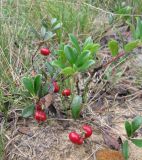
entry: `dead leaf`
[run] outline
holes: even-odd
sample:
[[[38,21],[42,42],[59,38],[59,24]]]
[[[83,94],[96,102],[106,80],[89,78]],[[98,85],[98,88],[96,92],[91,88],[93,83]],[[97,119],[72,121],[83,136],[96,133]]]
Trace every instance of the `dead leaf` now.
[[[42,98],[46,99],[45,100],[45,107],[48,108],[52,103],[53,99],[53,95],[52,94],[48,94]]]
[[[104,142],[109,148],[117,150],[120,150],[121,145],[119,139],[120,138],[116,136],[110,132],[106,131],[108,130],[103,130],[102,136],[103,135]]]
[[[121,152],[120,154],[120,152],[108,149],[103,149],[96,152],[96,160],[124,160],[124,158],[122,154]]]
[[[18,129],[18,133],[19,132],[23,134],[30,136],[34,135],[33,134],[30,129],[29,127],[21,127]]]

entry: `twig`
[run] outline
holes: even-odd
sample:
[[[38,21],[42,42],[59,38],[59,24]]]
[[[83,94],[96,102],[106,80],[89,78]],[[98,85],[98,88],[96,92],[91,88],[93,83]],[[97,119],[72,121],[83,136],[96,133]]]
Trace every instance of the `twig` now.
[[[122,52],[120,53],[115,57],[111,59],[111,60],[104,64],[103,64],[96,68],[95,67],[92,73],[91,72],[91,77],[89,78],[93,79],[92,78],[96,72],[97,72],[102,69],[107,67],[107,66],[113,62],[114,62],[120,58],[125,55],[125,52]]]
[[[117,60],[125,55],[125,52],[121,52],[121,53],[117,55],[117,56],[113,58],[109,61],[107,63],[103,64],[96,68],[94,68],[93,72],[92,72],[90,77],[87,81],[85,85],[85,87],[84,91],[82,95],[83,99],[83,103],[84,102],[84,98],[89,85],[92,80],[92,79],[96,72],[97,72],[103,69],[104,68],[105,68],[110,64],[113,62],[117,61]]]
[[[13,145],[22,155],[23,156],[26,158],[27,158],[27,154],[26,156],[15,144]],[[5,134],[5,136],[9,141],[10,139],[10,143],[8,143],[8,145],[6,147],[14,140],[12,139],[11,141],[9,136]]]
[[[129,14],[119,14],[108,11],[105,10],[101,8],[97,7],[94,6],[88,3],[84,2],[82,4],[87,6],[91,8],[102,12],[106,14],[110,14],[114,16],[118,16],[127,17],[127,16],[132,17],[141,17],[142,15],[138,14],[133,14],[135,15]]]

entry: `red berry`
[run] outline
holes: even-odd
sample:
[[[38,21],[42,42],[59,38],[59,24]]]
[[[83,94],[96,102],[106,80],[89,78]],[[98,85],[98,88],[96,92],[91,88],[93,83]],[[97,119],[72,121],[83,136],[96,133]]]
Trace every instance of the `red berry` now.
[[[36,111],[34,117],[38,122],[43,121],[45,121],[47,119],[46,114],[45,112],[41,111]]]
[[[83,139],[78,133],[74,132],[70,132],[69,134],[69,138],[72,143],[80,145],[83,143]]]
[[[78,142],[77,144],[79,145],[83,144],[83,140],[85,140],[81,137]]]
[[[37,111],[41,111],[42,109],[41,105],[43,105],[39,102],[37,102],[35,106],[35,110]]]
[[[85,132],[85,137],[83,138],[87,138],[91,136],[92,134],[92,127],[88,125],[85,125],[82,127]]]
[[[54,81],[53,83],[54,89],[55,94],[56,93],[59,92],[60,88],[58,84],[56,84],[58,83]]]
[[[48,48],[41,48],[40,51],[41,54],[45,56],[49,55],[51,52]]]
[[[70,89],[65,89],[64,91],[63,89],[62,95],[65,96],[70,96],[71,92]]]

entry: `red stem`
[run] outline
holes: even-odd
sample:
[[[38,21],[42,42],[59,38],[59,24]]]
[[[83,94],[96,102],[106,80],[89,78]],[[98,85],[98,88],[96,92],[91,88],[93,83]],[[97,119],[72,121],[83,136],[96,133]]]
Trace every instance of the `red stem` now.
[[[101,66],[103,67],[101,68],[105,68],[110,64],[120,58],[125,55],[125,52],[123,52],[119,53],[116,57],[113,58],[105,64]]]

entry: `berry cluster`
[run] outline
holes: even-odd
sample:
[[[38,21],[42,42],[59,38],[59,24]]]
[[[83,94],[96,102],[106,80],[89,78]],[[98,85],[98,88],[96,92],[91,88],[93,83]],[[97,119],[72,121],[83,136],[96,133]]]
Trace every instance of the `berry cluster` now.
[[[84,140],[92,135],[92,130],[91,126],[87,125],[83,125],[82,127],[83,131],[84,129],[83,136],[82,136],[79,134],[75,132],[70,132],[69,134],[69,138],[72,143],[80,145],[84,143],[83,142]]]

